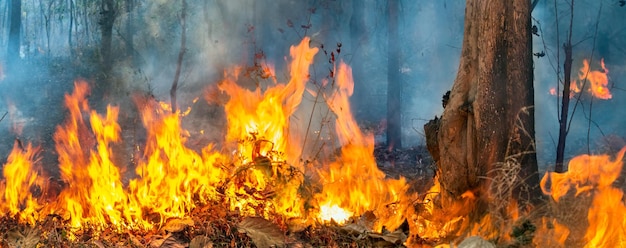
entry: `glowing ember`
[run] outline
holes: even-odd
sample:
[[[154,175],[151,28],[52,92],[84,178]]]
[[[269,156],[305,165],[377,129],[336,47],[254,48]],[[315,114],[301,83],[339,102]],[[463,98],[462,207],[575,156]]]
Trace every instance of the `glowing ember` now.
[[[325,203],[327,204],[322,204],[320,207],[320,211],[319,218],[323,223],[327,223],[333,221],[339,224],[342,224],[346,222],[349,218],[353,216],[353,213],[347,211],[336,205],[329,205],[332,203]]]

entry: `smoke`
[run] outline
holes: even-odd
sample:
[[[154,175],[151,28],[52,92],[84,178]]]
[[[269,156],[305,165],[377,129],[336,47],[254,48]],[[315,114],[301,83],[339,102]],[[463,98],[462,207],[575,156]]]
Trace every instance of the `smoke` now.
[[[352,101],[354,114],[364,126],[376,130],[382,142],[385,127],[388,46],[400,46],[401,50],[403,145],[410,146],[424,144],[422,125],[442,112],[441,99],[444,93],[451,88],[456,74],[462,43],[465,0],[419,1],[400,1],[399,22],[399,40],[389,44],[387,40],[387,3],[373,0],[351,1],[315,0],[301,1],[240,0],[224,1],[187,0],[187,42],[178,92],[179,106],[183,108],[192,107],[192,112],[185,124],[203,131],[211,142],[223,139],[224,119],[219,106],[211,106],[201,99],[203,92],[221,80],[225,69],[240,65],[253,65],[255,61],[274,65],[278,82],[288,81],[289,47],[299,42],[305,35],[311,37],[311,46],[322,47],[311,71],[311,90],[317,89],[335,66],[330,61],[332,51],[338,61],[344,61],[354,69],[355,89]],[[177,56],[180,50],[181,20],[181,1],[155,1],[135,0],[130,8],[121,3],[113,32],[113,69],[111,75],[102,75],[98,68],[100,60],[99,6],[97,1],[77,1],[72,40],[73,50],[69,46],[69,7],[65,1],[24,0],[22,59],[19,68],[10,70],[4,64],[5,49],[0,49],[0,64],[4,69],[0,81],[0,116],[13,104],[21,120],[26,120],[21,138],[49,145],[54,127],[63,120],[62,94],[70,91],[75,78],[84,77],[94,85],[96,90],[112,90],[114,95],[100,95],[91,102],[111,102],[137,92],[147,92],[160,100],[169,102],[169,92],[175,72]],[[623,64],[625,41],[623,8],[605,1],[576,1],[573,39],[574,47],[574,71],[578,69],[583,58],[591,59],[593,50],[592,68],[597,69],[600,58],[605,58],[613,90],[613,99],[602,100],[583,97],[575,113],[568,139],[569,155],[586,152],[587,132],[591,133],[590,146],[594,152],[608,134],[624,137],[623,114],[615,114],[616,107],[626,103],[622,78],[626,70]],[[537,143],[540,162],[546,169],[553,159],[558,132],[557,99],[548,93],[550,88],[556,86],[556,66],[562,66],[563,51],[557,61],[557,54],[567,34],[567,5],[559,2],[556,11],[552,1],[541,1],[533,12],[533,24],[540,28],[539,35],[533,37],[534,53],[544,52],[547,56],[535,59],[535,86]],[[291,122],[299,129],[319,130],[326,117],[321,109],[310,115],[316,98],[306,92],[300,110]],[[14,124],[7,118],[0,123],[2,137],[0,150],[3,158],[7,155],[16,134],[9,133]],[[3,35],[6,31],[7,18],[2,18]],[[6,34],[0,38],[1,47],[6,46]],[[256,87],[255,82],[243,82],[249,87]],[[589,124],[588,117],[591,110],[593,124]],[[272,82],[261,82],[263,88]],[[595,33],[597,19],[600,25]],[[604,4],[599,17],[600,4]]]

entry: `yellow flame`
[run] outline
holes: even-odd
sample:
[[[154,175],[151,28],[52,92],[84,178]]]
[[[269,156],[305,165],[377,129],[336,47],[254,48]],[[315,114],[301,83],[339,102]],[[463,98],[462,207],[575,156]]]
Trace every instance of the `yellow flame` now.
[[[567,172],[560,174],[548,171],[541,181],[541,187],[545,194],[550,195],[556,202],[571,191],[575,191],[576,196],[585,193],[590,194],[592,198],[592,204],[588,212],[587,219],[589,224],[584,239],[587,243],[585,247],[621,247],[626,245],[626,222],[622,221],[626,218],[626,207],[623,201],[623,192],[619,189],[613,187],[612,183],[619,177],[623,164],[622,160],[626,151],[626,146],[617,153],[614,159],[607,155],[581,155],[574,158],[569,162],[569,169]]]
[[[19,220],[33,225],[39,217],[38,213],[40,205],[31,193],[32,187],[39,187],[41,190],[42,183],[34,169],[33,165],[36,160],[35,155],[38,149],[34,148],[29,144],[22,149],[16,140],[12,151],[9,156],[7,162],[3,167],[3,173],[5,181],[0,184],[0,192],[4,192],[0,197],[0,211],[10,214],[10,216],[17,216]]]
[[[352,115],[349,103],[349,98],[352,94],[354,85],[351,68],[341,61],[336,73],[336,82],[337,88],[333,95],[327,97],[329,108],[336,114],[335,128],[341,147],[341,156],[337,161],[330,163],[328,167],[318,171],[323,187],[322,192],[314,196],[317,202],[326,204],[330,206],[337,206],[347,212],[359,216],[368,211],[373,211],[377,218],[377,222],[372,229],[379,231],[384,226],[391,230],[399,226],[404,219],[404,215],[408,206],[406,195],[407,185],[404,178],[394,179],[386,178],[384,173],[378,169],[373,153],[374,149],[374,139],[372,134],[366,135],[362,133]],[[319,217],[332,215],[320,209]]]

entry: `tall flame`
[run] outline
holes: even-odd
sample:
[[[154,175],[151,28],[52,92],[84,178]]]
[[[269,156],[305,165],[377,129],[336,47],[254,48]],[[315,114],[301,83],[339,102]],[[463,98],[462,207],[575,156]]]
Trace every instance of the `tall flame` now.
[[[40,205],[31,192],[34,186],[41,189],[42,183],[34,169],[35,157],[38,149],[29,144],[25,147],[21,147],[20,143],[16,141],[12,151],[9,156],[7,162],[3,167],[3,174],[5,181],[0,184],[0,192],[4,192],[0,197],[0,211],[10,214],[10,216],[17,216],[19,220],[33,225],[39,217],[39,213]]]
[[[569,164],[569,171],[561,174],[551,172],[547,172],[541,182],[541,187],[545,194],[549,195],[557,202],[572,190],[577,195],[584,194],[589,194],[592,198],[591,206],[588,212],[587,218],[589,225],[583,240],[587,243],[585,247],[623,247],[626,243],[626,222],[622,221],[626,218],[626,207],[623,200],[623,192],[611,185],[619,176],[622,168],[624,155],[626,152],[626,146],[617,153],[613,160],[607,155],[581,155],[572,159]]]
[[[351,68],[341,61],[336,74],[336,82],[337,90],[327,98],[329,108],[336,114],[335,126],[341,147],[341,158],[319,171],[323,186],[322,192],[314,196],[321,206],[319,215],[322,222],[330,218],[338,222],[343,222],[351,215],[358,216],[372,210],[379,221],[373,226],[373,230],[380,230],[384,226],[392,230],[401,224],[407,207],[406,196],[407,185],[404,178],[396,179],[386,178],[384,173],[378,169],[373,153],[374,147],[374,138],[372,134],[365,135],[361,131],[353,117],[349,104],[349,98],[353,92],[354,85]],[[339,214],[334,215],[326,211],[332,211]]]

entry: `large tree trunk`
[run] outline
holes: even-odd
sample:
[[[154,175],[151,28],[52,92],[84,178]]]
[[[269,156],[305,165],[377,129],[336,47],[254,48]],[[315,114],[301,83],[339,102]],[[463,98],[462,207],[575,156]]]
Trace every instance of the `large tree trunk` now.
[[[492,184],[501,182],[491,180],[513,171],[517,179],[511,186],[508,196],[520,201],[525,202],[539,196],[537,166],[534,142],[534,99],[531,40],[531,1],[467,0],[463,46],[457,77],[452,88],[449,101],[441,118],[437,138],[440,155],[438,159],[438,172],[444,198],[451,199],[457,198],[467,191],[478,192],[484,200],[500,196],[489,190]]]
[[[20,52],[21,21],[21,0],[11,0],[10,5],[10,22],[8,39],[7,52],[7,69],[14,68],[14,64],[19,60]]]
[[[398,32],[398,24],[399,0],[388,0],[388,21],[387,25],[388,29],[388,64],[387,73],[388,77],[387,98],[387,145],[390,147],[402,148],[401,137],[401,102],[402,84],[399,72],[400,61],[400,44]]]

